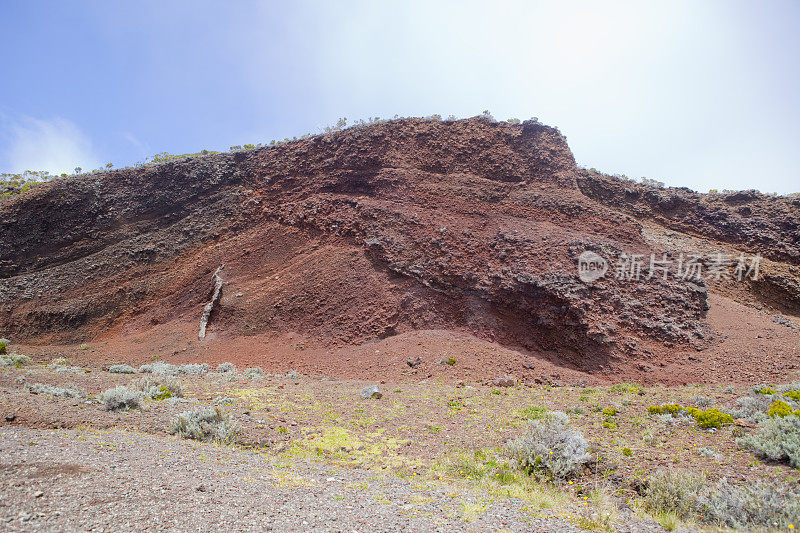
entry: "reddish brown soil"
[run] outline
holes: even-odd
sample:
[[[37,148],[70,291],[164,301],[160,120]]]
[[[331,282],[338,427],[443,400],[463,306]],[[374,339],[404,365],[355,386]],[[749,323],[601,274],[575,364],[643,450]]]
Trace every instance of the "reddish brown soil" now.
[[[527,121],[524,125],[490,124],[478,119],[444,122],[409,119],[329,134],[272,148],[221,155],[62,181],[43,186],[0,206],[0,333],[20,345],[18,349],[44,359],[60,353],[84,362],[225,361],[349,378],[422,379],[429,375],[472,380],[510,373],[522,379],[567,383],[635,379],[666,382],[739,381],[786,377],[800,365],[798,331],[771,321],[779,309],[798,324],[798,294],[796,206],[788,201],[770,208],[763,196],[716,203],[680,196],[680,212],[634,199],[625,204],[625,191],[603,196],[604,179],[577,169],[564,138],[555,129]],[[707,247],[726,246],[752,252],[783,243],[765,270],[763,282],[734,286],[695,284],[679,280],[627,282],[608,276],[590,285],[577,278],[576,259],[587,249],[615,259],[624,253],[674,252],[670,234],[690,236]],[[221,265],[225,286],[203,342],[197,339],[199,316],[212,291],[211,274]],[[663,223],[673,232],[654,239],[638,219]],[[754,229],[745,240],[730,234],[749,221]],[[418,355],[424,363],[413,372],[404,361]],[[453,355],[456,365],[438,364]],[[692,229],[691,216],[703,221]]]

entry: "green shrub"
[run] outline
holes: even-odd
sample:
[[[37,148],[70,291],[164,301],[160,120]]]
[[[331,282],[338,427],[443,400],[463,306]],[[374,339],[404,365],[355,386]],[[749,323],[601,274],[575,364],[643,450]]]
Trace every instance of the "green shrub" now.
[[[767,412],[768,416],[772,418],[776,417],[784,417],[790,415],[794,413],[794,411],[787,402],[780,400],[775,400],[771,405]]]
[[[631,457],[633,454],[632,450],[629,448],[626,447],[622,448],[622,454],[627,457]]]
[[[703,428],[717,428],[723,425],[733,423],[733,418],[730,414],[724,413],[716,408],[701,410],[694,407],[683,407],[678,404],[667,404],[662,406],[649,406],[648,413],[661,415],[668,414],[674,417],[685,415],[694,418],[698,425]]]
[[[602,414],[607,417],[616,416],[618,412],[616,408],[612,407],[607,407],[602,410]]]
[[[623,383],[613,384],[608,390],[612,392],[623,393],[630,393],[637,394],[643,391],[642,387],[632,383],[624,382]]]
[[[777,394],[775,390],[767,386],[763,386],[753,389],[756,394],[766,395],[770,395]]]
[[[7,352],[7,345],[11,342],[7,339],[2,338],[4,339],[0,339],[0,354],[6,354]]]
[[[784,396],[790,399],[795,402],[800,403],[800,390],[791,390],[793,391],[784,392],[783,395]]]
[[[687,410],[678,404],[666,404],[661,406],[652,406],[648,407],[648,412],[652,414],[669,414],[675,416]]]
[[[530,421],[527,430],[520,436],[508,443],[508,447],[511,454],[518,461],[520,465],[531,473],[541,474],[554,479],[565,479],[579,474],[586,463],[592,459],[588,451],[588,444],[579,430],[567,427],[568,418],[564,413],[556,411],[549,414],[545,419]]]
[[[447,365],[452,366],[456,364],[456,361],[455,357],[451,356],[449,356],[445,361]]]
[[[723,413],[718,409],[713,408],[695,412],[694,417],[700,427],[705,428],[718,428],[724,425],[733,423],[733,419],[729,414]]]
[[[737,439],[737,445],[749,450],[757,456],[771,460],[787,462],[793,467],[800,469],[800,420],[797,416],[791,415],[789,416],[771,418],[762,423],[759,430],[756,434],[750,435]]]
[[[234,443],[240,431],[238,424],[218,408],[213,409],[202,409],[184,412],[173,419],[168,430],[170,434],[176,434],[181,437],[201,441],[211,441],[222,444]]]
[[[532,420],[538,420],[543,418],[548,414],[548,409],[544,407],[538,406],[530,406],[522,409],[521,412],[528,418]]]

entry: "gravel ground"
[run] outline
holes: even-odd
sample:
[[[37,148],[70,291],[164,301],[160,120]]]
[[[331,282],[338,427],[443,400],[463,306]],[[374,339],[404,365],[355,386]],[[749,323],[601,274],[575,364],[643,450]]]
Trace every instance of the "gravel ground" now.
[[[489,504],[481,515],[471,523],[464,522],[461,495],[437,488],[424,488],[395,476],[314,463],[285,464],[254,450],[204,444],[122,430],[43,430],[5,426],[0,432],[0,529],[15,531],[118,531],[133,530],[206,531],[221,527],[237,531],[580,531],[565,520],[534,517],[524,510],[524,502],[513,499]]]

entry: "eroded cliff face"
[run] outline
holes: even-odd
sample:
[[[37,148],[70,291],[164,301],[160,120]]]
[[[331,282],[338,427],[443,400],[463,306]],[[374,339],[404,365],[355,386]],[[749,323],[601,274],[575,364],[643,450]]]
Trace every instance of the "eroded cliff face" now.
[[[0,333],[39,342],[77,342],[95,335],[111,335],[167,323],[196,323],[212,290],[211,275],[222,264],[225,288],[208,330],[224,337],[295,331],[332,344],[357,343],[418,329],[456,329],[523,350],[554,350],[566,362],[584,369],[658,345],[701,345],[706,339],[706,285],[675,279],[616,280],[612,272],[591,284],[578,279],[577,257],[589,249],[613,261],[625,254],[662,253],[644,239],[634,204],[617,205],[619,194],[596,179],[589,183],[558,130],[532,122],[516,125],[472,119],[452,122],[404,119],[324,135],[268,148],[56,181],[0,206]],[[785,244],[781,257],[792,255],[792,242],[777,232],[773,238]]]
[[[795,314],[800,313],[800,197],[771,196],[754,190],[703,194],[684,188],[662,188],[620,179],[593,171],[579,170],[576,183],[585,195],[608,207],[631,215],[641,222],[652,221],[679,234],[698,237],[717,252],[733,256],[743,253],[763,256],[759,274],[755,280],[747,278],[737,286],[712,281],[711,286],[723,293],[758,304],[763,304],[777,310]],[[676,252],[676,247],[671,245],[672,252]]]

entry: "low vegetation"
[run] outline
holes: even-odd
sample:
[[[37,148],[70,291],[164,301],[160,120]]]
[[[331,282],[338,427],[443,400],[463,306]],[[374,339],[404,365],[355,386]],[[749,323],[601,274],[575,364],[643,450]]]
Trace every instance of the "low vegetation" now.
[[[141,367],[142,375],[98,395],[99,405],[111,412],[150,407],[129,417],[111,417],[112,423],[141,424],[152,417],[169,422],[168,432],[183,438],[222,444],[275,444],[275,457],[286,461],[309,460],[370,468],[409,480],[437,484],[460,495],[464,520],[478,521],[494,499],[512,498],[523,501],[533,516],[559,517],[579,527],[600,531],[624,529],[628,523],[625,501],[637,520],[653,518],[669,529],[725,528],[755,530],[799,527],[797,470],[800,466],[800,421],[797,398],[800,385],[758,386],[737,399],[736,388],[697,386],[673,388],[620,384],[609,387],[488,387],[447,384],[388,386],[383,402],[354,402],[358,393],[349,386],[346,398],[337,394],[337,383],[325,382],[325,400],[299,382],[297,372],[274,376],[255,366],[241,370],[231,363],[220,364],[211,375],[206,364],[173,365],[159,361]],[[31,393],[74,399],[88,397],[76,385],[27,385]],[[22,371],[5,371],[21,384],[29,376],[71,367],[69,360],[60,359]],[[81,378],[120,381],[119,374],[132,374],[133,367],[118,364],[117,377],[95,371]],[[201,394],[186,401],[201,404],[182,413],[176,399],[184,397],[184,386]],[[62,407],[86,409],[92,402],[64,402]],[[754,424],[735,419],[748,417]]]
[[[136,373],[136,369],[129,365],[125,364],[115,364],[109,366],[108,370],[110,373],[131,374]]]
[[[185,411],[172,420],[168,432],[184,438],[200,441],[210,441],[221,444],[231,444],[235,442],[237,437],[240,432],[240,428],[236,422],[231,419],[229,415],[217,408],[211,409],[204,409]]]
[[[49,385],[40,383],[34,383],[27,388],[32,394],[44,394],[66,398],[83,398],[87,396],[87,394],[75,385],[71,384],[62,387]]]
[[[676,519],[735,529],[793,529],[795,524],[800,523],[800,489],[791,486],[760,482],[746,486],[733,485],[724,478],[715,483],[710,483],[705,475],[683,471],[666,469],[655,472],[649,479],[644,500],[646,509],[654,515],[668,529],[673,529]]]
[[[151,374],[173,376],[181,374],[188,375],[201,375],[207,373],[210,367],[207,363],[200,364],[196,363],[180,365],[173,365],[159,361],[140,366],[139,373],[147,373]]]
[[[154,376],[146,376],[130,381],[129,388],[142,392],[146,398],[160,401],[173,397],[178,398],[183,397],[183,389],[180,382],[169,378]]]
[[[0,366],[20,367],[31,363],[31,359],[27,355],[11,353],[4,353],[0,355]]]
[[[140,406],[145,396],[141,391],[132,389],[125,386],[117,386],[101,393],[98,397],[98,399],[105,409],[109,411],[137,409]]]
[[[558,480],[566,479],[578,475],[587,463],[591,460],[591,456],[588,452],[588,444],[579,430],[568,427],[569,418],[563,413],[557,411],[548,414],[544,419],[530,421],[526,431],[520,436],[510,442],[508,446],[512,456],[517,459],[520,465],[529,472]]]
[[[800,418],[794,414],[789,416],[777,416],[761,423],[759,431],[755,434],[742,437],[737,440],[738,445],[753,452],[756,456],[774,461],[786,462],[794,468],[800,469]]]
[[[204,149],[196,153],[172,154],[165,152],[158,153],[123,169],[114,169],[112,163],[107,163],[103,167],[87,171],[79,167],[74,168],[74,173],[52,174],[48,171],[44,170],[39,171],[27,170],[21,173],[0,173],[0,202],[26,192],[42,184],[54,181],[71,179],[77,176],[88,174],[99,175],[110,172],[130,168],[141,168],[155,166],[173,162],[178,162],[218,155],[219,151]],[[277,148],[287,143],[313,138],[319,135],[329,135],[348,129],[356,130],[376,124],[386,123],[390,120],[377,117],[370,117],[366,119],[358,119],[348,126],[348,118],[340,118],[335,125],[323,127],[320,133],[316,134],[309,133],[291,138],[275,139],[267,143],[234,145],[229,147],[229,152],[237,152],[260,149],[270,149]],[[492,125],[497,122],[488,110],[484,111],[476,117]],[[442,117],[437,114],[421,118],[425,120],[436,122],[442,121]],[[520,120],[516,118],[509,118],[506,123],[514,125],[520,124]],[[457,116],[449,115],[446,120],[450,122],[457,120]],[[392,120],[402,118],[395,114]],[[538,118],[530,119],[538,124]]]
[[[687,418],[693,418],[699,426],[706,429],[713,428],[718,428],[728,424],[732,424],[734,420],[730,414],[724,413],[716,408],[712,408],[701,410],[695,407],[683,407],[678,404],[666,404],[661,406],[652,406],[648,408],[648,413],[659,415],[668,415],[678,418],[682,417]]]

